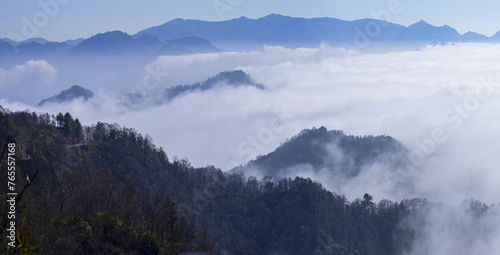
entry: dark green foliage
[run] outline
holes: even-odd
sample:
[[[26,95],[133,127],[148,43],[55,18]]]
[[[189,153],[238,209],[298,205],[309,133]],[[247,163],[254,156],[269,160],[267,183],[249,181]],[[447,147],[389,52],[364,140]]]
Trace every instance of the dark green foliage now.
[[[43,254],[177,254],[194,251],[201,251],[211,254],[369,254],[402,254],[410,248],[416,235],[415,230],[404,224],[408,219],[419,220],[419,214],[431,205],[424,198],[394,202],[383,200],[376,204],[370,193],[349,203],[344,196],[331,193],[316,182],[303,178],[273,178],[266,176],[261,180],[236,173],[225,173],[213,167],[193,168],[187,160],[169,160],[163,149],[155,147],[151,137],[141,135],[134,130],[100,122],[90,127],[84,127],[68,113],[55,116],[25,112],[12,113],[0,108],[0,145],[10,134],[18,149],[16,157],[20,173],[31,175],[39,168],[39,176],[29,188],[16,214],[23,219],[23,228],[19,235],[28,248]],[[365,151],[354,146],[350,149],[354,153],[369,155],[377,148],[380,139],[393,145],[392,138],[384,137],[364,139],[344,136],[340,131],[326,132],[322,129],[307,131],[298,136],[312,136],[348,139],[372,148]],[[470,200],[464,206],[474,214],[480,215],[489,209],[478,201]],[[28,182],[22,176],[18,177],[20,184]],[[0,186],[6,186],[4,177],[0,182]],[[1,212],[5,205],[0,205]]]
[[[214,192],[214,198],[203,207],[202,219],[206,227],[228,254],[398,254],[399,245],[395,240],[395,236],[399,233],[398,224],[408,213],[401,204],[384,201],[378,205],[372,202],[372,197],[367,193],[363,200],[356,200],[350,204],[344,197],[332,193],[326,190],[319,184],[309,179],[302,178],[273,180],[266,178],[259,182],[252,178],[246,180],[237,175],[231,175],[223,181],[225,188]]]
[[[29,188],[17,210],[17,217],[25,219],[26,230],[20,234],[43,254],[176,254],[188,251],[198,250],[198,241],[205,251],[214,253],[214,246],[206,237],[206,233],[196,228],[194,223],[186,213],[170,199],[163,182],[173,177],[168,172],[175,166],[168,161],[165,152],[153,146],[150,136],[144,137],[133,130],[121,128],[116,125],[99,123],[95,126],[83,128],[80,122],[69,114],[60,114],[56,117],[25,112],[12,113],[2,109],[0,116],[0,142],[4,143],[9,133],[12,137],[17,149],[16,160],[21,172],[32,176],[36,168],[40,170],[39,176]],[[19,184],[26,182],[25,177],[18,176]],[[6,188],[6,180],[2,179],[0,184]],[[0,211],[4,209],[5,205],[0,205]],[[6,249],[4,242],[1,248]]]

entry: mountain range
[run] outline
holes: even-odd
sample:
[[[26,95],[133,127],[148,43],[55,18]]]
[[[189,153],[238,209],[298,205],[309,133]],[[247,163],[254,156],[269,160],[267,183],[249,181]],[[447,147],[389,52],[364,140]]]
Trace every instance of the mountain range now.
[[[98,34],[86,39],[81,38],[62,42],[51,42],[41,38],[33,38],[20,42],[16,42],[9,39],[0,39],[0,55],[52,55],[60,56],[89,55],[142,54],[165,55],[176,55],[194,53],[218,52],[222,49],[228,50],[241,49],[247,50],[261,47],[265,45],[279,45],[287,47],[316,47],[323,43],[327,43],[332,46],[350,47],[361,50],[369,45],[388,44],[420,45],[453,42],[500,42],[500,31],[491,37],[471,32],[461,35],[453,28],[447,25],[436,27],[422,20],[410,26],[405,26],[381,20],[371,19],[366,19],[347,21],[334,18],[298,18],[272,14],[258,19],[241,18],[217,22],[185,19],[175,19],[158,26],[147,28],[133,35],[129,35],[120,31],[114,31]]]
[[[127,34],[120,31],[112,31],[98,34],[84,40],[80,39],[63,42],[51,42],[44,40],[29,40],[18,43],[3,39],[0,39],[0,56],[31,59],[29,58],[36,58],[81,57],[79,56],[90,57],[98,56],[102,57],[117,56],[139,55],[143,56],[174,55],[201,53],[220,52],[221,50],[213,46],[209,41],[199,37],[191,36],[169,40],[161,41],[156,37],[147,34],[134,38]]]
[[[366,19],[351,21],[347,21],[334,18],[296,18],[273,14],[257,19],[249,19],[244,17],[227,21],[211,22],[196,20],[175,19],[159,26],[149,28],[141,31],[133,36],[136,37],[146,34],[158,37],[161,41],[186,36],[198,36],[210,40],[215,44],[230,45],[239,44],[251,47],[276,44],[293,47],[306,46],[316,46],[323,42],[333,45],[354,44],[358,37],[367,39],[371,42],[390,43],[402,43],[465,42],[500,42],[500,32],[491,37],[489,37],[471,32],[461,35],[454,29],[446,25],[439,27],[431,25],[423,20],[407,27],[381,20],[371,19]]]

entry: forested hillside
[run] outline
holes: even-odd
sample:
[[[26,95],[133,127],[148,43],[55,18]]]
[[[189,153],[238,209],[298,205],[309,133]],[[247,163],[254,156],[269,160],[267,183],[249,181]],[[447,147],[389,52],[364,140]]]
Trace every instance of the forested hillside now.
[[[388,171],[407,166],[409,161],[406,148],[394,138],[387,136],[359,136],[345,135],[343,131],[339,130],[328,131],[325,127],[306,129],[283,144],[274,151],[249,162],[246,166],[234,169],[234,171],[256,171],[263,175],[268,175],[274,177],[281,177],[290,176],[294,172],[289,169],[306,165],[311,166],[316,172],[320,170],[325,170],[336,176],[350,178],[359,175],[363,168],[375,162],[383,162]]]
[[[10,134],[9,143],[16,143],[17,181],[17,186],[21,187],[27,184],[26,175],[30,176],[32,184],[26,190],[18,205],[17,215],[18,233],[23,249],[38,251],[43,254],[177,254],[184,251],[197,250],[211,251],[213,245],[205,240],[206,235],[197,228],[182,209],[177,207],[165,191],[167,184],[161,182],[174,177],[169,175],[155,182],[156,176],[177,167],[169,163],[164,152],[152,145],[149,138],[142,137],[134,131],[100,123],[92,127],[84,127],[68,113],[64,115],[52,116],[25,112],[11,113],[2,109],[0,116],[0,143],[4,144]],[[2,178],[2,187],[6,187],[6,179]],[[36,178],[32,178],[35,171],[39,171]],[[157,188],[165,185],[165,189]],[[4,238],[1,245],[5,245]]]
[[[15,143],[17,168],[16,186],[20,188],[30,184],[18,200],[17,215],[19,252],[47,254],[178,254],[190,251],[199,251],[211,254],[400,254],[409,248],[415,235],[414,229],[403,223],[434,205],[423,199],[414,199],[395,202],[385,200],[375,203],[368,190],[364,197],[350,202],[343,196],[329,192],[318,183],[301,177],[274,179],[265,176],[262,180],[234,173],[225,173],[213,167],[193,168],[187,160],[169,159],[163,149],[155,146],[151,137],[142,135],[133,130],[113,124],[99,123],[89,127],[83,126],[68,113],[55,116],[25,112],[13,112],[0,108],[0,144]],[[2,251],[7,251],[4,232],[1,237]],[[5,177],[0,177],[2,187],[7,187]],[[0,210],[5,210],[5,204],[0,204]]]

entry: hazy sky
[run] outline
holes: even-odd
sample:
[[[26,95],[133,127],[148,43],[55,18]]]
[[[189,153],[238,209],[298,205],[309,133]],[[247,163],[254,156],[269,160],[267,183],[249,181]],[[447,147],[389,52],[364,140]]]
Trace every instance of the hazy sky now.
[[[92,0],[83,1],[73,0],[56,0],[22,1],[7,0],[0,3],[0,38],[11,37],[15,35],[23,37],[23,31],[31,37],[41,37],[57,41],[82,37],[89,37],[97,33],[115,30],[120,30],[132,34],[148,27],[162,24],[175,18],[198,19],[216,21],[241,17],[258,18],[273,13],[297,17],[333,17],[348,20],[352,20],[364,18],[377,18],[375,14],[385,10],[399,10],[390,14],[390,21],[404,25],[409,25],[423,19],[434,25],[442,25],[447,24],[464,33],[470,30],[490,36],[500,30],[500,17],[497,13],[500,8],[500,1],[488,0],[473,0],[458,1],[444,0],[440,1],[422,0],[317,0],[301,1],[279,0],[270,1],[258,0],[153,0],[143,1],[121,0],[108,0],[104,1]],[[30,30],[30,23],[35,29]],[[385,16],[380,18],[388,20]]]

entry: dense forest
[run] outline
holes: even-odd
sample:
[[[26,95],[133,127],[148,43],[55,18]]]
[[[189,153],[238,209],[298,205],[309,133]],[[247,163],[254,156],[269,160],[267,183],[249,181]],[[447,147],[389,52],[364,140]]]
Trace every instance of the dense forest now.
[[[259,180],[241,173],[225,173],[212,166],[193,168],[187,159],[170,159],[162,149],[155,146],[151,137],[141,135],[134,130],[114,124],[99,123],[85,127],[69,113],[54,115],[26,112],[11,112],[0,107],[0,144],[16,143],[16,187],[26,189],[16,206],[16,249],[6,245],[6,216],[2,220],[1,248],[3,253],[48,254],[332,254],[400,254],[411,248],[416,232],[407,222],[436,205],[424,199],[409,199],[398,202],[385,200],[375,203],[369,191],[361,198],[349,202],[344,196],[327,191],[322,185],[307,178],[274,178],[267,176]],[[6,175],[0,178],[0,187],[7,187]],[[6,174],[5,156],[2,160],[2,172]],[[485,211],[488,207],[476,206],[473,210]],[[0,202],[0,211],[7,211],[6,205]],[[1,199],[6,199],[4,191]]]
[[[234,172],[241,172],[256,171],[262,175],[268,175],[274,177],[287,177],[291,175],[290,169],[294,167],[308,165],[312,167],[315,171],[322,169],[327,169],[332,174],[340,177],[351,178],[358,176],[363,168],[375,162],[383,162],[388,171],[393,171],[398,168],[407,168],[409,165],[408,149],[395,139],[389,136],[359,136],[345,135],[343,131],[339,130],[333,130],[329,131],[324,127],[319,128],[305,129],[297,135],[288,140],[272,152],[266,155],[260,156],[250,162],[246,165],[233,169]]]

